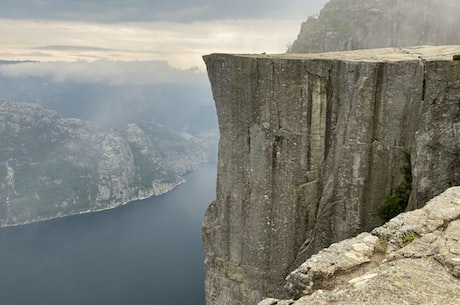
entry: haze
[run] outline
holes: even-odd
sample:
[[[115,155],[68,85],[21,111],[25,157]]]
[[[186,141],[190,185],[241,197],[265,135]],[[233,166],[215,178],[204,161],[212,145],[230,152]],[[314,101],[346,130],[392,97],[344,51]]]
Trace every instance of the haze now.
[[[92,61],[100,59],[128,61],[167,61],[173,68],[186,69],[194,67],[204,70],[200,55],[215,52],[284,52],[288,43],[296,38],[301,23],[308,16],[318,12],[324,4],[326,0],[254,1],[145,1],[94,1],[84,0],[76,1],[40,0],[30,1],[21,0],[2,4],[0,15],[0,34],[2,38],[0,55],[1,59],[52,61],[72,61],[81,60]]]

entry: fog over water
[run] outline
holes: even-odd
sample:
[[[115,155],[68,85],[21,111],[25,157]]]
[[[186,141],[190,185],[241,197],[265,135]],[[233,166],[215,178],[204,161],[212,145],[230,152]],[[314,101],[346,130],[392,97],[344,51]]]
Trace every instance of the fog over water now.
[[[201,246],[201,224],[205,209],[215,197],[216,163],[208,163],[186,176],[187,182],[171,192],[161,196],[133,203],[108,211],[83,215],[67,217],[29,225],[0,229],[0,287],[1,305],[144,305],[160,304],[171,305],[204,305],[203,263],[204,255]]]

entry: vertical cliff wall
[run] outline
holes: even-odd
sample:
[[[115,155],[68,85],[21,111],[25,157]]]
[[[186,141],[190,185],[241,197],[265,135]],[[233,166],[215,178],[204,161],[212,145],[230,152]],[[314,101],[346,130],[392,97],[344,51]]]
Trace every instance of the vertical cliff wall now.
[[[217,197],[207,211],[203,227],[203,237],[206,256],[206,296],[208,305],[253,304],[276,291],[287,274],[312,254],[330,244],[382,224],[377,211],[386,195],[402,180],[400,169],[404,163],[404,151],[410,151],[413,180],[410,207],[417,207],[450,186],[460,184],[460,61],[452,61],[452,55],[460,52],[460,47],[420,47],[407,49],[387,49],[303,55],[233,55],[217,54],[205,56],[218,114],[221,138],[219,146]]]

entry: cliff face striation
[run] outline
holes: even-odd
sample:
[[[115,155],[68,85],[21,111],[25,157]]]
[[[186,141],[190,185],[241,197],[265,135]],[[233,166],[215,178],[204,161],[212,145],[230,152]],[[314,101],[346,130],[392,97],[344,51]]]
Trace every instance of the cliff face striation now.
[[[419,45],[443,45],[460,43],[460,34],[458,30],[460,23],[458,16],[460,9],[459,1],[438,0],[330,0],[325,6],[318,17],[311,17],[302,24],[297,40],[293,42],[290,51],[304,53],[390,47],[399,47]]]
[[[400,168],[408,165],[405,155],[409,152],[412,180],[409,207],[413,210],[451,186],[460,184],[460,61],[452,61],[452,55],[460,52],[460,46],[444,47],[418,47],[402,49],[381,49],[318,54],[256,55],[233,55],[217,54],[204,56],[216,103],[221,137],[219,147],[217,198],[208,208],[203,227],[203,237],[206,256],[206,296],[208,305],[253,304],[283,289],[283,279],[310,256],[333,243],[372,229],[382,223],[378,213],[384,199],[404,178]]]
[[[48,110],[38,105],[0,101],[0,227],[25,223],[57,217],[111,208],[131,201],[165,193],[183,181],[182,175],[194,169],[205,160],[205,152],[201,145],[186,140],[161,126],[147,123],[127,125],[123,130],[99,130],[84,120],[63,118],[53,111]]]

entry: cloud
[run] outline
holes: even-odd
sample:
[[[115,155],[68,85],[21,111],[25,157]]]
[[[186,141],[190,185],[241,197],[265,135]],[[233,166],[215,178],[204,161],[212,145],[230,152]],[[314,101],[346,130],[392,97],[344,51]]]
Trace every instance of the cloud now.
[[[179,0],[162,1],[120,0],[14,0],[3,4],[0,13],[0,35],[1,39],[0,58],[7,60],[71,61],[95,61],[99,60],[122,61],[166,61],[174,68],[187,69],[198,67],[201,71],[205,71],[202,55],[212,53],[281,53],[286,51],[287,44],[295,39],[299,31],[301,22],[318,10],[326,0],[250,1],[218,1],[200,0],[193,1]],[[298,19],[292,18],[295,14]]]
[[[100,60],[92,62],[83,61],[69,62],[54,62],[22,63],[11,65],[0,65],[0,74],[4,77],[40,77],[49,78],[55,82],[62,82],[101,83],[114,85],[129,84],[141,85],[152,84],[172,83],[203,84],[206,78],[205,74],[195,69],[191,69],[181,70],[172,68],[165,61],[154,61],[142,62],[138,61],[130,62]]]
[[[40,50],[48,50],[67,51],[120,51],[118,50],[98,47],[84,46],[76,46],[56,45],[51,45],[49,46],[45,46],[35,47],[35,49]]]
[[[258,19],[277,18],[281,19],[292,18],[307,18],[306,13],[313,9],[318,11],[327,0],[254,0],[250,1],[242,0],[235,0],[231,1],[225,0],[157,0],[153,1],[139,0],[15,0],[2,3],[0,18],[27,19],[48,19],[71,20],[81,20],[103,22],[161,21],[176,22],[186,22],[225,19]]]
[[[0,97],[8,100],[42,104],[47,108],[53,109],[65,116],[76,117],[91,121],[101,127],[113,127],[117,128],[130,122],[153,121],[166,125],[177,130],[181,130],[186,126],[188,121],[201,107],[212,105],[212,98],[206,74],[196,69],[187,69],[183,70],[173,68],[164,61],[134,61],[128,62],[104,60],[99,60],[91,62],[86,61],[64,62],[38,62],[16,63],[0,62]],[[201,118],[205,121],[210,118]]]
[[[11,60],[68,61],[84,60],[89,61],[101,60],[124,61],[166,61],[175,68],[187,69],[193,67],[199,67],[203,72],[205,68],[201,56],[205,54],[216,52],[225,53],[281,53],[286,51],[286,45],[295,39],[300,27],[300,22],[289,20],[261,19],[206,21],[185,24],[168,22],[128,23],[91,23],[60,21],[0,20],[0,36],[2,40],[0,51],[0,58]]]

